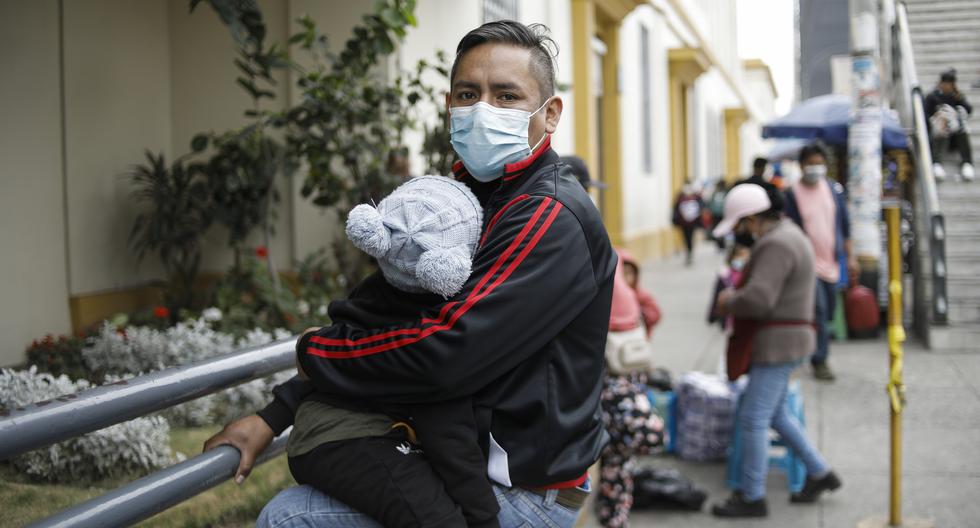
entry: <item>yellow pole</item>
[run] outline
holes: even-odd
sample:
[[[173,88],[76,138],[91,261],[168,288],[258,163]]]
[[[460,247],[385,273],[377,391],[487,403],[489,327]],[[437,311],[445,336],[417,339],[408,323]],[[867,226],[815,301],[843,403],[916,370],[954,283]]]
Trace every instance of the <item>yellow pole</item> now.
[[[891,474],[889,522],[890,526],[901,526],[902,522],[901,506],[902,430],[902,415],[904,400],[903,369],[903,343],[906,339],[903,323],[903,312],[901,274],[900,210],[897,204],[886,208],[886,216],[888,237],[889,279],[888,340],[890,362],[890,374],[887,388],[890,400],[890,424],[891,440],[890,444]]]

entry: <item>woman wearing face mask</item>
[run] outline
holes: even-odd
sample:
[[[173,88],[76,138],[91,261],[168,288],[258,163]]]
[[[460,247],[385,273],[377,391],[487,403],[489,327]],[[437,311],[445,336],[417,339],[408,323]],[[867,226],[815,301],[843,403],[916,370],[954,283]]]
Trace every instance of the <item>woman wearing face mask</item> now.
[[[742,397],[738,419],[744,439],[739,487],[726,502],[713,507],[712,514],[722,517],[763,517],[769,514],[764,492],[768,469],[769,427],[774,428],[784,441],[800,455],[806,467],[807,479],[803,491],[791,495],[791,503],[807,503],[816,501],[824,491],[838,489],[842,484],[822,456],[809,442],[799,421],[787,412],[784,403],[790,375],[812,349],[814,343],[813,306],[815,272],[813,250],[805,235],[792,221],[782,218],[780,204],[760,186],[747,184],[735,187],[726,198],[724,219],[715,230],[716,237],[732,230],[750,235],[755,241],[750,259],[738,289],[726,289],[719,294],[716,309],[721,314],[736,317],[735,339],[743,345],[734,350],[736,354],[747,354],[749,381]],[[730,343],[728,363],[729,377],[734,379],[744,372],[737,371],[738,362]]]

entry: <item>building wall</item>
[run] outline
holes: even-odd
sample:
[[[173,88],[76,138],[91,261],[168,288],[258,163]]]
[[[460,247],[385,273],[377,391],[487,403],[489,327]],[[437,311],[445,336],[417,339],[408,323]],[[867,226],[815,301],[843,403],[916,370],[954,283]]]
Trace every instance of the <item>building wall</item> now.
[[[799,100],[803,100],[816,96],[832,93],[831,60],[832,56],[849,54],[849,23],[848,0],[797,0],[799,8],[798,24],[799,52],[798,62],[799,74],[797,85],[800,95]]]
[[[626,239],[635,239],[669,228],[671,203],[670,188],[670,153],[668,75],[667,52],[669,43],[664,39],[667,27],[659,13],[648,6],[641,6],[632,12],[623,22],[620,39],[622,82],[622,98],[620,111],[622,115],[622,145],[624,228]],[[641,28],[647,28],[649,41],[650,72],[652,88],[651,103],[652,136],[648,145],[643,135],[642,100]],[[651,149],[652,170],[645,171],[644,149]]]
[[[142,162],[144,148],[171,156],[170,56],[169,52],[167,3],[153,0],[88,0],[63,3],[65,105],[64,109],[69,259],[69,287],[72,295],[116,289],[161,276],[153,258],[139,267],[126,242],[138,207],[130,199],[130,185],[125,175],[133,165]]]
[[[290,193],[292,205],[291,220],[291,233],[294,258],[300,259],[319,249],[329,247],[333,240],[343,235],[344,228],[335,209],[318,207],[302,196],[300,191],[303,182],[302,169],[291,180],[292,189]],[[352,35],[351,29],[360,22],[363,15],[373,8],[373,2],[352,2],[345,0],[289,0],[286,20],[290,25],[290,34],[300,29],[294,21],[305,14],[310,16],[317,25],[320,31],[328,35],[328,44],[332,50],[339,50]],[[298,89],[293,88],[290,92],[290,104],[296,104],[301,96]],[[304,54],[291,57],[302,66],[309,66],[309,61]],[[386,65],[378,75],[385,75]]]
[[[66,333],[70,331],[65,236],[64,187],[62,168],[61,104],[59,67],[60,55],[58,0],[23,2],[16,0],[0,0],[0,64],[3,70],[0,86],[0,115],[4,121],[0,128],[0,180],[3,184],[0,200],[0,245],[3,254],[0,264],[0,367],[22,361],[24,346],[47,333]]]
[[[240,74],[233,61],[237,54],[234,41],[216,13],[205,2],[189,15],[187,0],[167,0],[169,29],[168,36],[170,60],[171,142],[173,154],[177,156],[189,153],[192,136],[202,132],[221,132],[245,126],[249,121],[242,113],[252,105],[251,98],[234,81]],[[283,178],[278,180],[280,199],[274,237],[268,249],[278,268],[288,267],[296,256],[291,230],[293,198],[290,181]],[[202,270],[215,272],[226,270],[233,263],[233,252],[227,246],[227,230],[215,225],[205,236],[203,246],[209,249],[203,255]],[[284,43],[288,37],[288,4],[277,0],[263,0],[258,3],[267,27],[267,41]],[[274,100],[264,100],[263,109],[278,110],[287,107],[290,80],[285,72],[280,71],[276,77],[277,85],[271,89],[278,94]],[[249,245],[263,245],[262,234],[255,232]]]

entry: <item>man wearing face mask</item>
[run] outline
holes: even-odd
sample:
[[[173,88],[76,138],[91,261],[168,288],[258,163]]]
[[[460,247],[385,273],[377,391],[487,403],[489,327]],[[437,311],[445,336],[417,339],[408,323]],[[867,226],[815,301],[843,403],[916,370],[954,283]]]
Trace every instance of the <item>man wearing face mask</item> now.
[[[849,216],[843,186],[827,179],[827,155],[819,145],[808,145],[801,150],[799,160],[802,170],[801,179],[786,194],[786,215],[804,230],[814,249],[816,268],[815,322],[817,330],[816,349],[810,358],[815,378],[831,382],[835,377],[828,364],[829,350],[829,321],[833,319],[841,273],[841,259],[847,262],[847,272],[853,274],[858,272],[857,262],[851,248]]]
[[[537,525],[573,526],[590,488],[587,472],[608,440],[599,406],[616,258],[598,212],[570,169],[562,163],[549,144],[562,112],[562,100],[554,94],[554,63],[544,26],[504,21],[484,24],[461,39],[450,75],[451,91],[447,96],[452,146],[462,160],[453,168],[457,179],[469,185],[484,207],[483,231],[470,277],[460,293],[400,324],[377,332],[338,323],[303,335],[297,344],[297,361],[311,381],[292,380],[274,389],[276,400],[258,414],[233,422],[206,444],[210,447],[229,442],[242,452],[239,476],[246,476],[254,460],[277,434],[291,424],[300,400],[312,391],[366,402],[422,404],[472,396],[480,444],[488,458],[487,473],[497,491],[501,526]],[[285,489],[264,508],[258,526],[375,526],[370,519],[309,487]]]

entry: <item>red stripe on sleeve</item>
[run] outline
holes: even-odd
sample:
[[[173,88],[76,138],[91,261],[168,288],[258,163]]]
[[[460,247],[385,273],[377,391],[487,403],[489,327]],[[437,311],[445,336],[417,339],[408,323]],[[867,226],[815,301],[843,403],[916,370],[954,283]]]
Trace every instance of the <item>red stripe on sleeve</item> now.
[[[353,358],[376,354],[415,343],[435,333],[452,328],[457,321],[474,305],[489,294],[512,274],[534,248],[553,223],[563,205],[557,202],[540,228],[526,246],[508,267],[492,284],[479,294],[467,300],[463,307],[454,313],[447,323],[439,326],[431,326],[422,330],[418,336],[407,338],[353,351],[327,351],[311,348],[307,348],[307,353],[321,357],[333,359]]]
[[[522,194],[508,202],[494,215],[488,224],[480,241],[479,246],[482,247],[491,231],[504,212],[513,205],[525,199],[529,198],[529,194]]]
[[[498,258],[493,265],[467,297],[467,302],[479,293],[479,292],[523,241],[553,200],[549,197],[546,197],[532,216],[508,247]],[[416,327],[395,330],[355,340],[326,338],[318,336],[311,336],[310,343],[327,346],[346,347],[354,347],[379,341],[394,337],[420,334],[424,329]],[[429,323],[441,324],[445,319],[450,309],[459,302],[453,302],[443,306],[437,319],[424,319],[418,324],[423,325]]]

